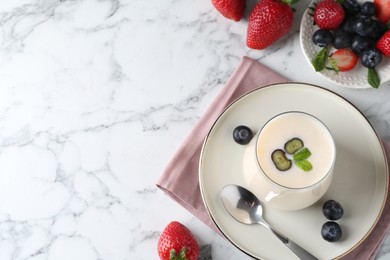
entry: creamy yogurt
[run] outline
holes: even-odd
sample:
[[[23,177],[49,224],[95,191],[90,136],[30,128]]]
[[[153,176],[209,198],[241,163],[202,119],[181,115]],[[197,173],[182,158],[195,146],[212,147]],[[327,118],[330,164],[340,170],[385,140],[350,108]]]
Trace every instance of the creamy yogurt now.
[[[329,130],[320,120],[313,116],[302,112],[285,112],[270,119],[259,131],[246,147],[244,154],[243,167],[243,171],[247,186],[251,189],[264,204],[282,210],[298,210],[310,206],[321,198],[329,188],[333,175],[333,171],[336,155],[336,149],[334,141]],[[295,164],[293,160],[293,155],[286,154],[287,158],[293,161],[290,168],[282,171],[277,169],[271,157],[272,153],[277,149],[284,149],[285,144],[293,138],[298,138],[304,143],[302,148],[307,148],[312,154],[306,159],[312,164],[312,169],[308,171],[304,171]]]
[[[326,176],[333,166],[335,155],[335,147],[332,136],[329,131],[323,123],[314,117],[308,114],[299,112],[289,112],[277,116],[270,120],[261,130],[258,137],[256,148],[257,159],[262,170],[272,181],[282,186],[290,188],[301,188],[308,187],[317,183]],[[313,167],[310,171],[304,171],[295,164],[293,160],[293,156],[286,153],[286,157],[292,161],[291,168],[285,171],[281,171],[276,168],[274,163],[271,158],[272,152],[277,149],[284,149],[285,143],[294,138],[299,138],[303,143],[304,147],[308,149],[311,153],[310,157],[307,159]]]

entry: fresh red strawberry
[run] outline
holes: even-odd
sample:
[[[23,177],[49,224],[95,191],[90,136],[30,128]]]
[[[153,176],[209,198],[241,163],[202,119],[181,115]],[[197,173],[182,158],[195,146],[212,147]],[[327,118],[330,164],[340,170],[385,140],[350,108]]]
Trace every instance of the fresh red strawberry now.
[[[388,57],[390,57],[390,30],[388,30],[388,31],[384,33],[378,41],[376,45],[376,48],[384,55]]]
[[[381,22],[386,24],[390,19],[390,0],[374,0],[374,4],[376,12],[375,15]]]
[[[161,260],[196,260],[199,254],[199,247],[197,242],[195,238],[188,228],[176,221],[171,221],[173,222],[169,223],[162,233],[158,241],[157,248],[158,253]]]
[[[279,39],[287,33],[290,29],[292,25],[293,21],[293,13],[291,7],[287,4],[279,0],[261,0],[253,9],[249,19],[247,31],[247,35],[246,42],[248,47],[254,49],[264,49]]]
[[[337,2],[334,0],[322,0],[322,1],[318,3],[315,7],[313,15],[314,19],[315,22],[318,27],[322,29],[326,29],[330,30],[335,29],[340,26],[345,16],[345,12],[341,5]]]
[[[350,50],[348,49],[338,49],[331,55],[330,60],[332,67],[337,71],[348,71],[354,68],[357,63],[359,56]]]
[[[242,17],[244,12],[245,6],[245,0],[212,0],[212,3],[217,10],[225,17],[232,20],[237,21],[239,21]]]

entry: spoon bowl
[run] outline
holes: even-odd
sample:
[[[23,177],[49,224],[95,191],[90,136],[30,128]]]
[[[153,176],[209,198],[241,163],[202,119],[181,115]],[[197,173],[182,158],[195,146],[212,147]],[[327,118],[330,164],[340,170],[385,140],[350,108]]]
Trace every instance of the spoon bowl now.
[[[253,193],[246,189],[240,186],[232,185],[228,185],[223,188],[221,195],[221,199],[225,208],[231,216],[240,222],[244,224],[251,224],[258,223],[265,220],[262,217],[263,213],[263,209],[259,200]]]
[[[241,186],[231,184],[224,187],[221,192],[221,197],[222,203],[230,215],[238,221],[244,224],[260,224],[269,230],[293,252],[301,259],[308,260],[318,259],[301,247],[274,229],[264,220],[263,215],[263,208],[260,201],[252,192]]]

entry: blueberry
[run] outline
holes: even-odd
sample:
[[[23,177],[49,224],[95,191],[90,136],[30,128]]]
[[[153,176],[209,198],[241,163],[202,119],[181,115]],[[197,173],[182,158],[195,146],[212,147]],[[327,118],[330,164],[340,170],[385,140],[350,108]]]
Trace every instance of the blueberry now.
[[[361,36],[369,36],[374,25],[374,19],[373,19],[370,17],[365,16],[361,15],[363,16],[358,17],[355,22],[353,27],[356,33]]]
[[[333,37],[332,33],[328,30],[323,29],[319,29],[315,31],[312,37],[312,39],[313,43],[320,47],[324,47],[332,43]]]
[[[341,29],[346,32],[352,34],[356,33],[355,32],[354,26],[355,22],[358,19],[354,16],[346,16],[342,24],[341,25]]]
[[[373,2],[364,2],[361,6],[361,14],[365,15],[366,16],[373,16],[375,13],[375,7]]]
[[[363,52],[365,50],[369,47],[371,46],[371,42],[367,37],[363,37],[358,35],[355,35],[352,39],[351,43],[351,47],[352,51],[358,55],[361,55]]]
[[[342,6],[347,14],[356,14],[360,12],[361,8],[357,0],[345,0],[344,2],[343,0]]]
[[[378,20],[374,20],[373,23],[372,27],[370,29],[369,34],[368,36],[373,39],[377,40],[378,39],[385,33],[386,29],[386,25],[382,23]]]
[[[239,144],[244,145],[249,143],[253,136],[253,134],[250,128],[246,126],[242,125],[240,125],[235,128],[233,132],[233,139]]]
[[[382,60],[382,54],[375,48],[369,48],[363,52],[361,56],[361,64],[365,67],[369,68],[373,68],[380,64]]]
[[[343,216],[344,212],[343,208],[340,203],[334,200],[328,200],[323,204],[323,208],[322,208],[324,216],[328,219],[331,220],[337,220],[341,218]]]
[[[333,46],[337,49],[346,48],[350,46],[351,40],[352,38],[350,34],[342,30],[338,30],[336,31],[335,31],[333,39]]]
[[[329,222],[324,223],[321,229],[321,234],[324,239],[329,242],[334,242],[339,240],[342,236],[342,230],[339,224],[335,222],[331,221],[327,221]]]

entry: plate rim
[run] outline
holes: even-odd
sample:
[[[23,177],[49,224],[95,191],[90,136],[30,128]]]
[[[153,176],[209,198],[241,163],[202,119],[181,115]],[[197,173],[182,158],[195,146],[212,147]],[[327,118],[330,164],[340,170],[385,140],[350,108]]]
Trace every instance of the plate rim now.
[[[215,226],[228,241],[238,249],[247,255],[256,259],[261,259],[256,256],[248,252],[239,246],[227,236],[212,215],[206,200],[204,192],[202,188],[201,167],[202,167],[204,151],[211,134],[216,125],[224,114],[233,106],[238,102],[245,97],[263,89],[281,86],[295,85],[312,88],[316,88],[320,91],[324,91],[328,94],[333,95],[345,102],[361,115],[363,119],[367,122],[370,128],[374,133],[379,144],[383,155],[385,168],[385,179],[386,183],[385,187],[384,196],[380,209],[371,226],[364,236],[351,248],[342,254],[335,257],[334,259],[339,259],[349,254],[365,241],[375,228],[376,227],[385,207],[388,198],[389,188],[389,169],[388,160],[383,143],[378,133],[372,124],[364,114],[351,102],[339,94],[329,89],[315,84],[300,82],[284,82],[282,83],[275,83],[259,86],[241,95],[235,99],[222,110],[214,121],[206,135],[202,144],[199,160],[198,169],[198,175],[201,197],[208,214]]]

